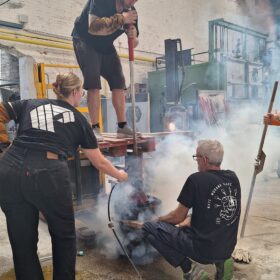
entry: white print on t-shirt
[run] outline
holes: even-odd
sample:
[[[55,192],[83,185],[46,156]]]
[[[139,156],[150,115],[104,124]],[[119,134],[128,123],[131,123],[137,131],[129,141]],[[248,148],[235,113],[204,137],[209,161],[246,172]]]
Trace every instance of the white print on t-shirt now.
[[[61,114],[61,118],[55,120],[62,123],[66,123],[75,122],[75,118],[73,112],[66,108],[50,104],[46,104],[48,105],[42,105],[36,108],[30,112],[30,115],[32,124],[32,128],[43,130],[51,132],[55,132],[54,127],[54,117],[60,114]]]
[[[237,189],[232,186],[232,183],[222,183],[216,186],[215,186],[210,194],[211,197],[208,199],[207,208],[207,209],[211,209],[214,207],[215,209],[219,209],[218,213],[219,215],[216,219],[216,224],[221,224],[222,220],[225,220],[228,224],[229,225],[233,223],[237,218],[238,217],[237,212],[236,214],[238,208],[237,193]]]

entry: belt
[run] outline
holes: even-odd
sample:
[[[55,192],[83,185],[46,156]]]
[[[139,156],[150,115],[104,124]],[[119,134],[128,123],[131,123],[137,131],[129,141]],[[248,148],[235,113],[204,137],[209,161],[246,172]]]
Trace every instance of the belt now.
[[[75,158],[73,157],[67,157],[60,155],[56,154],[52,152],[47,151],[46,154],[46,158],[52,160],[68,160],[66,161],[72,160]]]

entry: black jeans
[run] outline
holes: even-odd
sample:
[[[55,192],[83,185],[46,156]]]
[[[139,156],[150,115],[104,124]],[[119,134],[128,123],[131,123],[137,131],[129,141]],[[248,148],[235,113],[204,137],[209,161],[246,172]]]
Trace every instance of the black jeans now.
[[[192,263],[191,259],[196,260],[197,258],[194,248],[192,239],[191,239],[189,234],[187,228],[184,229],[176,227],[170,224],[162,222],[145,222],[143,229],[144,238],[148,240],[151,244],[172,266],[176,267],[180,266],[184,262],[189,271]]]
[[[192,260],[193,260],[202,264],[219,264],[224,262],[226,260],[214,259],[208,260],[200,256],[195,249],[192,235],[193,235],[189,228],[179,228],[170,224],[163,222],[146,222],[143,227],[143,232],[144,238],[148,240],[151,244],[172,266],[176,267],[180,266],[183,268],[182,264],[184,264],[184,269],[189,270],[191,269]]]
[[[72,197],[70,176],[68,166],[66,160],[50,160],[46,158],[46,152],[37,151],[11,146],[0,161],[0,204],[2,209],[6,216],[8,233],[13,253],[13,257],[16,275],[17,280],[39,280],[43,279],[43,275],[37,253],[39,210],[43,214],[48,224],[48,227],[52,242],[53,262],[53,280],[75,280],[76,242],[74,216],[72,202]]]

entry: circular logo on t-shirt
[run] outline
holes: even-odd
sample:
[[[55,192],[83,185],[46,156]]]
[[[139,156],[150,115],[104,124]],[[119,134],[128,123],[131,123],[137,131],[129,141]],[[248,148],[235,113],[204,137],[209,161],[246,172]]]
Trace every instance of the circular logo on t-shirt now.
[[[208,201],[207,205],[207,209],[213,209],[213,208],[217,210],[216,224],[220,224],[224,221],[229,225],[235,222],[235,221],[238,217],[238,206],[237,194],[238,192],[236,187],[232,186],[232,183],[231,183],[221,183],[214,187],[211,192]]]

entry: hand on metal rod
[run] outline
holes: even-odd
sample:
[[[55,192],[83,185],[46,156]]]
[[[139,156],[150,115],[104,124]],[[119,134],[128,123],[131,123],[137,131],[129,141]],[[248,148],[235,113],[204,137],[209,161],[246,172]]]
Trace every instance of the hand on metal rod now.
[[[274,114],[270,113],[269,113],[265,115],[264,114],[264,118],[263,120],[264,124],[269,125],[280,126],[280,112]]]
[[[127,27],[126,33],[128,37],[128,41],[129,55],[129,61],[134,61],[134,49],[138,44],[137,34],[137,30],[135,26],[131,24]]]
[[[123,182],[127,180],[128,178],[128,174],[123,170],[119,170],[119,173],[118,182]]]
[[[137,12],[136,10],[130,10],[126,12],[121,13],[123,14],[122,15],[124,19],[124,23],[127,24],[132,24],[136,23],[138,17]]]

